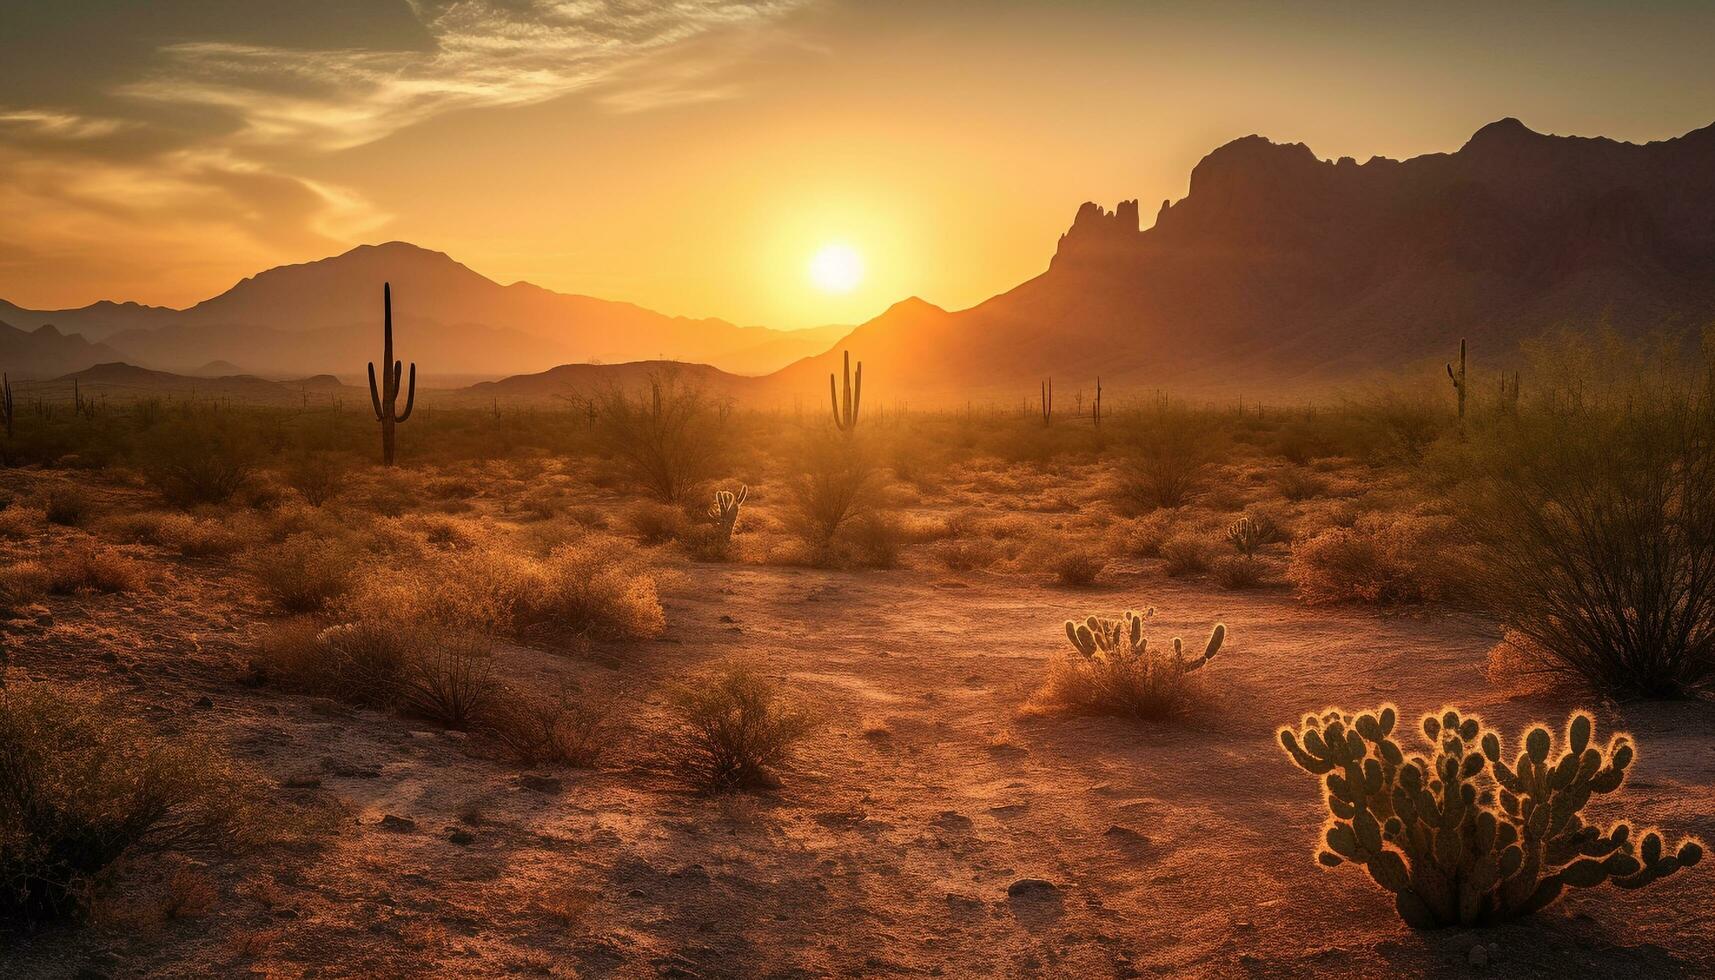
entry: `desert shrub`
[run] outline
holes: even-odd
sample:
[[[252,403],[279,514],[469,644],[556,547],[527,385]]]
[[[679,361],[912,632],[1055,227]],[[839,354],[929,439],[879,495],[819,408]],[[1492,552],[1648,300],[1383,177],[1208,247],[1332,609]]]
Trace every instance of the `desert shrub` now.
[[[1301,600],[1309,604],[1355,602],[1385,604],[1431,600],[1446,597],[1460,574],[1456,555],[1446,544],[1451,524],[1449,519],[1403,515],[1368,514],[1358,520],[1353,528],[1332,528],[1294,544],[1285,574]]]
[[[1670,850],[1655,831],[1637,834],[1623,821],[1603,829],[1585,822],[1580,812],[1592,797],[1619,791],[1635,754],[1629,736],[1616,732],[1603,748],[1592,745],[1593,720],[1582,712],[1571,715],[1557,745],[1547,728],[1534,725],[1523,739],[1524,750],[1509,764],[1500,738],[1476,717],[1450,709],[1423,717],[1422,730],[1431,752],[1410,754],[1392,735],[1398,716],[1392,705],[1356,716],[1332,708],[1278,734],[1292,762],[1324,783],[1328,811],[1317,862],[1331,868],[1347,863],[1360,864],[1377,884],[1394,894],[1397,913],[1412,928],[1491,926],[1527,915],[1553,903],[1568,888],[1589,888],[1608,882],[1630,890],[1699,862],[1702,846],[1691,839]]]
[[[36,530],[37,514],[13,503],[0,510],[0,540],[20,540],[28,537]]]
[[[168,743],[102,697],[77,687],[11,678],[0,689],[0,920],[38,920],[74,916],[84,911],[95,878],[126,855],[139,852],[213,846],[229,839],[242,808],[232,805],[237,788],[228,762],[202,745]]]
[[[148,430],[141,446],[143,470],[152,485],[170,501],[181,504],[218,503],[228,500],[247,484],[263,451],[263,443],[238,414],[193,408]]]
[[[931,555],[940,565],[950,571],[958,572],[988,569],[1002,559],[1001,549],[997,543],[986,538],[942,540],[931,547]]]
[[[905,530],[896,515],[869,509],[850,522],[842,533],[844,543],[849,545],[850,563],[870,568],[892,568],[896,566],[905,539]]]
[[[276,658],[256,662],[261,678],[289,690],[324,695],[367,707],[390,708],[397,705],[412,673],[414,657],[424,639],[423,631],[416,626],[377,617],[333,626],[314,633],[308,646],[301,631],[279,632],[270,644],[257,650],[256,655]]]
[[[1118,716],[1142,720],[1180,719],[1193,713],[1207,702],[1196,673],[1217,654],[1225,638],[1225,626],[1216,624],[1201,656],[1187,657],[1177,636],[1168,647],[1150,647],[1142,629],[1155,610],[1149,608],[1141,615],[1127,610],[1118,620],[1091,616],[1082,623],[1067,620],[1065,628],[1072,650],[1052,660],[1046,682],[1034,700],[1038,706],[1083,713]]]
[[[637,501],[625,510],[624,523],[645,544],[659,544],[679,539],[685,535],[689,523],[685,513],[680,507],[655,501]]]
[[[252,573],[282,608],[294,612],[309,612],[321,610],[344,594],[349,587],[354,573],[355,556],[352,548],[342,539],[324,537],[308,532],[299,532],[289,536],[278,544],[257,550],[250,563]]]
[[[298,492],[305,502],[315,507],[321,507],[332,501],[343,492],[350,470],[349,464],[343,457],[327,452],[304,452],[291,459],[285,468],[283,476],[287,485]]]
[[[1208,539],[1198,534],[1190,532],[1180,532],[1172,535],[1161,545],[1160,553],[1164,563],[1163,569],[1171,578],[1207,572],[1211,561],[1213,549]]]
[[[1209,425],[1187,411],[1165,412],[1137,434],[1137,449],[1122,462],[1119,483],[1123,502],[1143,509],[1180,507],[1188,503],[1200,493],[1211,452]]]
[[[1329,488],[1326,480],[1312,471],[1301,467],[1294,467],[1284,470],[1277,478],[1274,485],[1284,498],[1295,503],[1326,495]]]
[[[788,759],[794,747],[812,728],[812,716],[789,698],[754,663],[734,660],[721,663],[694,680],[674,688],[668,698],[680,724],[671,749],[673,766],[694,786],[715,791],[770,788],[778,785],[777,769]]]
[[[665,616],[660,604],[655,575],[640,565],[628,546],[612,539],[592,535],[554,549],[541,564],[526,593],[520,597],[520,615],[530,628],[600,639],[645,639],[660,635],[665,630]]]
[[[1060,584],[1075,587],[1090,586],[1107,567],[1108,558],[1099,548],[1086,544],[1071,543],[1053,549],[1046,557],[1048,568]]]
[[[802,451],[802,472],[789,484],[787,526],[815,551],[827,551],[846,522],[876,507],[876,474],[868,447],[861,437],[834,437],[813,435],[804,439]]]
[[[0,589],[21,597],[46,593],[65,595],[80,593],[110,594],[131,592],[143,587],[150,577],[147,567],[110,546],[81,543],[46,555],[37,560],[11,563],[0,575]]]
[[[493,643],[481,634],[459,631],[433,631],[413,630],[411,647],[400,683],[399,705],[402,712],[457,730],[466,730],[490,711],[500,693],[500,687],[493,675]]]
[[[1624,408],[1573,404],[1530,412],[1490,429],[1476,448],[1475,476],[1462,498],[1461,531],[1487,546],[1475,572],[1475,590],[1505,626],[1529,638],[1541,665],[1617,697],[1685,697],[1715,690],[1715,379],[1699,394],[1647,389],[1629,396]]]
[[[482,731],[499,743],[510,759],[520,766],[563,765],[578,768],[594,768],[612,741],[611,724],[612,700],[591,697],[574,688],[562,687],[555,697],[543,697],[519,691],[506,691],[497,697],[481,721]]]
[[[1224,589],[1235,590],[1253,588],[1261,583],[1263,576],[1263,565],[1255,556],[1245,555],[1227,555],[1216,561],[1212,569],[1215,582]]]
[[[648,391],[634,396],[616,387],[595,399],[597,439],[605,451],[623,464],[631,481],[663,502],[679,503],[699,485],[713,476],[725,447],[725,426],[714,402],[698,388],[685,383],[671,370],[651,376]]]
[[[232,520],[193,517],[187,514],[152,511],[115,516],[101,523],[101,532],[118,540],[154,545],[172,549],[187,557],[225,557],[243,550],[249,543],[245,536],[234,528]]]
[[[72,484],[52,484],[43,490],[41,500],[45,518],[49,524],[80,527],[86,523],[94,508],[94,501],[86,491]]]

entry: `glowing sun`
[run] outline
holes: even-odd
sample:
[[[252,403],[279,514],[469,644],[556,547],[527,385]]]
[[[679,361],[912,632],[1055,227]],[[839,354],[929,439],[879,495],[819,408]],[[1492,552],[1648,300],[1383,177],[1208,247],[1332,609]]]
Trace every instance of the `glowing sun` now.
[[[808,268],[810,279],[819,288],[827,292],[838,293],[849,292],[862,281],[864,274],[864,264],[861,256],[849,246],[839,243],[831,243],[823,246],[811,259]]]

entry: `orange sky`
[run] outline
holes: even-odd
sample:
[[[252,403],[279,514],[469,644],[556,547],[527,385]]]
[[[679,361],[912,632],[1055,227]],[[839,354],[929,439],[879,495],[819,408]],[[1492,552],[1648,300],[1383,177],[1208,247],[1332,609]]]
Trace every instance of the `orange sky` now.
[[[183,306],[270,265],[322,257],[360,243],[402,239],[449,253],[487,276],[639,303],[662,311],[789,327],[863,320],[909,294],[958,309],[1041,272],[1080,201],[1141,197],[1146,224],[1162,198],[1182,196],[1191,166],[1213,146],[1250,132],[1308,144],[1319,156],[1400,156],[1454,149],[1481,124],[1511,114],[1540,131],[1654,140],[1715,122],[1715,78],[1703,46],[1715,33],[1715,12],[1677,3],[1615,10],[1598,4],[1434,5],[1173,3],[869,2],[690,0],[667,6],[555,0],[260,0],[232,6],[201,0],[28,0],[0,14],[0,228],[0,299],[45,309],[111,298]],[[837,240],[862,254],[867,278],[845,295],[816,288],[805,268],[818,247]]]

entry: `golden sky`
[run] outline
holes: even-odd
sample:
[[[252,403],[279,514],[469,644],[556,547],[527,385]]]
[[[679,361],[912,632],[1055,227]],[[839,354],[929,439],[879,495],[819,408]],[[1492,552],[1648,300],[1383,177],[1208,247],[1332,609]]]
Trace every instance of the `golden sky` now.
[[[1214,146],[1250,132],[1308,145],[1323,158],[1453,151],[1480,125],[1510,114],[1538,131],[1656,140],[1715,122],[1715,71],[1707,59],[1715,6],[1688,4],[1055,3],[874,0],[246,0],[8,0],[0,19],[0,298],[33,308],[75,307],[104,298],[180,306],[205,298],[268,266],[323,257],[362,243],[401,239],[448,253],[488,277],[633,302],[666,312],[788,327],[863,320],[911,294],[950,308],[968,307],[1041,271],[1080,201],[1142,198],[1146,225],[1161,199],[1183,196],[1191,166]],[[811,257],[835,243],[861,258],[864,278],[846,293],[827,290],[810,276]]]

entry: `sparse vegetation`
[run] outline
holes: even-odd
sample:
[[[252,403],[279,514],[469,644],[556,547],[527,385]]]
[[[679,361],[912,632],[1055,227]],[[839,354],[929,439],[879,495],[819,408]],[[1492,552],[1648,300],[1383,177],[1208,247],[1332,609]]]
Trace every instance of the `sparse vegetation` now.
[[[733,660],[717,665],[701,676],[673,689],[670,700],[680,725],[672,749],[671,763],[693,786],[714,791],[767,789],[779,785],[778,768],[788,760],[794,747],[812,728],[812,715],[793,701],[755,663]]]
[[[1216,656],[1225,640],[1225,626],[1216,624],[1200,656],[1187,656],[1178,636],[1165,646],[1150,647],[1142,629],[1155,612],[1148,608],[1141,614],[1129,610],[1117,619],[1089,616],[1084,622],[1066,621],[1065,629],[1072,651],[1052,661],[1045,685],[1035,698],[1039,707],[1152,721],[1187,718],[1206,704],[1206,695],[1198,683],[1197,673]]]

